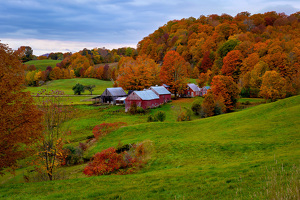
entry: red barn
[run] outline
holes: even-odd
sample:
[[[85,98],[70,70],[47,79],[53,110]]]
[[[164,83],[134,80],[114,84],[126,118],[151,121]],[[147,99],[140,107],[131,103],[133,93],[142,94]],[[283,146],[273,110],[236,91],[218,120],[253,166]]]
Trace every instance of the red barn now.
[[[141,91],[133,91],[125,100],[125,112],[127,112],[131,106],[132,105],[135,103],[138,107],[143,107],[141,108],[146,109],[156,107],[160,105],[160,101],[159,96],[158,96],[151,90],[145,90]]]
[[[171,93],[163,86],[151,86],[150,89],[151,90],[157,95],[158,95],[160,100],[160,104],[166,103],[170,101],[171,101]]]
[[[187,87],[185,91],[184,92],[184,97],[191,97],[200,96],[200,88],[196,85],[194,83],[190,83],[186,85],[188,86]]]

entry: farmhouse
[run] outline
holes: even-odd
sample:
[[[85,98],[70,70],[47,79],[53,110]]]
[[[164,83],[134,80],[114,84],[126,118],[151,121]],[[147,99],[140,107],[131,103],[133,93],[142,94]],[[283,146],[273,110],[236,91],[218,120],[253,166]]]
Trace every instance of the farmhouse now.
[[[210,86],[205,86],[201,88],[200,91],[200,96],[206,95],[208,90],[210,89]]]
[[[116,104],[116,101],[117,99],[120,100],[120,97],[127,97],[127,95],[123,89],[124,88],[118,87],[114,88],[107,88],[101,95],[101,96],[94,97],[93,99],[100,99],[98,100],[102,103],[105,103]]]
[[[200,88],[196,85],[194,83],[191,83],[187,84],[187,87],[185,91],[184,92],[183,96],[186,97],[191,97],[200,96]]]
[[[152,108],[156,107],[160,105],[160,100],[159,96],[155,94],[152,90],[145,90],[141,91],[133,91],[125,100],[125,112],[127,112],[131,106],[131,105],[135,104],[139,107],[142,107],[143,109]]]
[[[163,86],[151,86],[150,89],[151,90],[157,95],[159,96],[160,101],[159,103],[161,104],[166,103],[170,101],[171,101],[171,93]]]

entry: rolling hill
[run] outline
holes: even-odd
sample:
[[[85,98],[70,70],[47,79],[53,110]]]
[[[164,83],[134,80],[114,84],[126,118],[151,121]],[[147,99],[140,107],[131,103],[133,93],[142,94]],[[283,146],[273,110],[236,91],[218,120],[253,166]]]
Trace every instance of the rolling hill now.
[[[272,103],[260,105],[237,112],[186,122],[166,122],[146,123],[124,127],[108,135],[93,148],[90,153],[95,153],[112,146],[116,146],[120,140],[124,144],[147,140],[151,140],[154,146],[149,163],[136,174],[126,175],[111,175],[95,177],[78,178],[48,182],[9,184],[0,185],[0,198],[7,199],[247,199],[251,198],[258,199],[272,198],[275,192],[285,193],[285,187],[295,187],[291,184],[285,185],[291,180],[296,180],[295,184],[299,184],[300,134],[300,96],[295,96]],[[285,175],[279,181],[280,176],[274,176],[272,173]],[[81,173],[80,168],[76,173]],[[270,188],[272,184],[276,185]]]

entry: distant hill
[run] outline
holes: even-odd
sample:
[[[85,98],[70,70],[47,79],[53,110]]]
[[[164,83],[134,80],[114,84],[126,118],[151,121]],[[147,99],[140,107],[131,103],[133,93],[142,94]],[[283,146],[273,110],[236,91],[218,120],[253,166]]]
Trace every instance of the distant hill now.
[[[54,60],[47,59],[43,60],[33,60],[23,63],[26,65],[34,65],[38,71],[39,69],[43,71],[46,70],[47,67],[50,66],[53,68],[57,65],[56,64],[61,62],[61,60]]]

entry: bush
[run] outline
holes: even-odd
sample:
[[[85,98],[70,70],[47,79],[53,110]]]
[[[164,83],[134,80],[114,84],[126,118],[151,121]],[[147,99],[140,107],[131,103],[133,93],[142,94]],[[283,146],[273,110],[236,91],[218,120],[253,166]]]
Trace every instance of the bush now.
[[[79,147],[68,146],[64,149],[68,152],[66,157],[65,160],[65,164],[68,165],[74,165],[83,163],[83,150],[78,146]]]
[[[152,142],[150,141],[145,141],[140,143],[131,145],[129,144],[123,145],[119,143],[117,149],[113,147],[108,148],[99,153],[96,153],[92,159],[92,161],[86,166],[84,170],[84,174],[89,176],[98,175],[106,175],[114,173],[122,174],[126,174],[131,173],[137,170],[145,164],[150,157]]]
[[[153,115],[149,115],[147,119],[147,122],[154,122],[156,120],[154,116]]]
[[[191,110],[184,107],[184,110],[181,110],[180,108],[180,112],[179,112],[177,117],[177,121],[190,121],[191,119],[192,112]]]
[[[201,109],[201,101],[199,100],[197,100],[193,102],[192,105],[191,109],[194,113],[196,115],[200,115]]]
[[[145,114],[146,110],[145,111],[142,107],[138,107],[137,106],[136,113],[141,114]]]
[[[163,122],[166,118],[166,113],[163,111],[157,111],[159,112],[155,113],[154,118],[158,121],[159,121]]]

